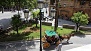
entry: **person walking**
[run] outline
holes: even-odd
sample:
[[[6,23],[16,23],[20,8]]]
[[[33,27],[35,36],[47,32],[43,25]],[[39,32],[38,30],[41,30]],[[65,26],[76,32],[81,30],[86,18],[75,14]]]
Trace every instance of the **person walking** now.
[[[56,51],[61,51],[62,45],[62,43],[61,43],[56,47]]]

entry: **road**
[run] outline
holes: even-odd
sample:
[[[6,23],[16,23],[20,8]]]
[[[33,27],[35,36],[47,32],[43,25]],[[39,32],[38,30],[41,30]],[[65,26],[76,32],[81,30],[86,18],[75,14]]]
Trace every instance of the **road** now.
[[[11,16],[12,18],[14,14],[18,14],[18,11],[13,12],[11,11],[4,11],[4,13],[0,12],[0,28],[1,26],[4,30],[5,29],[10,26]],[[47,12],[46,14],[46,9],[44,7],[43,12],[44,10],[44,16],[48,16],[49,14],[48,9],[47,7]],[[23,10],[19,11],[20,14],[22,19],[24,20],[24,14]],[[31,16],[31,12],[29,12],[29,18],[28,19],[32,18],[31,17],[30,14]]]
[[[3,12],[5,13],[0,12],[0,28],[1,26],[4,30],[5,29],[10,26],[10,22],[12,17],[13,17],[14,14],[18,14],[18,12],[18,11],[14,12],[10,11],[6,12]],[[24,13],[21,11],[19,11],[20,14],[21,14],[21,18],[24,18]]]
[[[41,51],[39,50],[40,48],[40,41],[39,40],[35,40],[33,41],[23,41],[9,42],[4,42],[2,43],[1,41],[0,46],[0,51]],[[89,39],[91,39],[91,35],[79,35],[81,36],[77,36],[71,37],[71,38],[69,42],[69,44],[65,43],[65,41],[63,41],[62,51],[64,51],[74,48],[82,46],[89,44],[91,44],[91,40]],[[55,45],[52,45],[52,46],[46,49],[43,49],[43,51],[57,51],[55,49]]]

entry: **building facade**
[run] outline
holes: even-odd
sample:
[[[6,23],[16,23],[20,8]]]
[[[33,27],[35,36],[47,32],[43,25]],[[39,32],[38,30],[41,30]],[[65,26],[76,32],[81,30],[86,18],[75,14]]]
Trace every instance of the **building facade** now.
[[[64,19],[70,19],[71,16],[72,18],[73,13],[80,11],[84,12],[82,13],[87,13],[90,18],[89,19],[90,23],[91,21],[91,1],[89,0],[59,0],[58,3],[58,8],[57,9],[59,17],[63,18]],[[49,3],[49,11],[51,14],[50,10],[52,9],[55,9],[56,8],[55,5],[55,1],[57,0],[50,0]]]

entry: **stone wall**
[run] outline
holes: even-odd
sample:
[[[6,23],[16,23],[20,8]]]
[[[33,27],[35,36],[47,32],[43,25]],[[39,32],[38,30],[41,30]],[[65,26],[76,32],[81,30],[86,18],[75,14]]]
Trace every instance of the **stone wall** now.
[[[42,22],[42,25],[52,26],[52,23],[46,22]]]
[[[74,29],[75,27],[75,25],[73,25],[63,24],[63,28],[65,28]],[[87,27],[81,26],[78,28],[81,30],[85,30],[86,31],[91,30],[91,27]]]

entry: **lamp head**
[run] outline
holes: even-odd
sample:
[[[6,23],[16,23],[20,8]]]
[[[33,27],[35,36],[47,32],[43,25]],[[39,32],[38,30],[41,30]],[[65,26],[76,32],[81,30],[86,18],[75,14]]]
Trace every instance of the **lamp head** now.
[[[36,1],[38,2],[38,8],[41,8],[39,9],[43,8],[44,4],[44,1],[40,0]]]
[[[56,10],[55,9],[51,9],[51,16],[54,17],[55,17]]]

